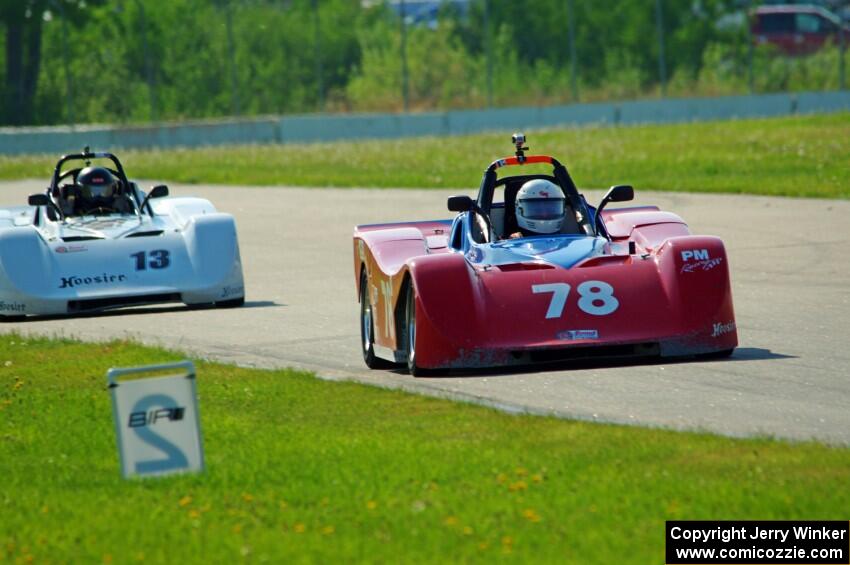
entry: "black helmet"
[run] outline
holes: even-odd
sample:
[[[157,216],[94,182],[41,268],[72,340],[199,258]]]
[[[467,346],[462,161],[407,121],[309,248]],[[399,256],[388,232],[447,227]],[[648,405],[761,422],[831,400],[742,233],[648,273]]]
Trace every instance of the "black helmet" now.
[[[103,167],[86,167],[79,172],[77,178],[77,184],[80,186],[83,198],[87,200],[104,199],[110,199],[115,195],[117,184],[116,180],[109,170]]]

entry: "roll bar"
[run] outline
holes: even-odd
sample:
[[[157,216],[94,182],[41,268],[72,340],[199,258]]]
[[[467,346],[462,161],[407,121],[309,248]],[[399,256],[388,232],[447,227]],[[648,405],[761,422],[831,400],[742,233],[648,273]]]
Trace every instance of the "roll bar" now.
[[[528,148],[524,146],[527,140],[525,134],[517,132],[511,137],[516,149],[514,156],[502,158],[492,162],[485,171],[479,188],[479,192],[476,202],[478,207],[484,215],[489,215],[497,179],[497,169],[508,166],[521,166],[531,164],[550,164],[553,168],[553,175],[563,191],[566,198],[573,210],[581,212],[580,225],[588,235],[597,231],[591,223],[590,213],[566,167],[553,157],[546,155],[524,155]]]
[[[55,189],[58,184],[62,166],[69,161],[76,160],[89,161],[93,159],[102,158],[111,160],[115,166],[120,180],[124,186],[129,188],[129,183],[120,160],[114,154],[107,152],[94,152],[90,151],[89,147],[85,147],[82,153],[63,155],[56,164],[52,178],[50,188]]]
[[[141,215],[143,211],[134,191],[130,189],[132,188],[120,161],[114,154],[107,152],[92,152],[87,145],[81,153],[76,153],[63,155],[58,161],[55,167],[48,190],[48,196],[52,202],[54,192],[58,187],[62,167],[66,162],[77,160],[84,161],[88,164],[93,159],[108,159],[114,164],[120,183],[136,203],[137,215]],[[60,207],[60,217],[64,220],[65,216]]]

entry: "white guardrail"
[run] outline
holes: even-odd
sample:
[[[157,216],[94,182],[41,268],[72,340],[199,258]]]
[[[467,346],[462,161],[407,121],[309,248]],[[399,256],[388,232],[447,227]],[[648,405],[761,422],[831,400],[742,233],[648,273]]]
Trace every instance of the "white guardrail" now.
[[[88,146],[105,149],[192,147],[222,145],[319,142],[349,139],[372,139],[423,136],[446,136],[498,130],[521,130],[594,124],[623,125],[646,123],[667,123],[834,112],[850,109],[850,91],[674,99],[633,101],[614,103],[591,103],[544,107],[524,107],[401,114],[314,115],[183,122],[133,126],[92,125],[15,128],[0,128],[0,154],[67,153]]]

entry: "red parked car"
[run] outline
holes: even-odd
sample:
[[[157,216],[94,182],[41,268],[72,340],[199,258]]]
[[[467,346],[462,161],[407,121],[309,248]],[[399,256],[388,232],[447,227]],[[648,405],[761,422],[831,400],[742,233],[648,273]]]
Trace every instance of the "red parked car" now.
[[[756,44],[768,43],[777,46],[781,52],[791,55],[803,55],[812,53],[818,50],[830,39],[837,45],[840,41],[842,32],[845,45],[850,41],[850,28],[842,24],[841,19],[830,11],[814,5],[772,5],[758,7],[751,20],[751,31]]]

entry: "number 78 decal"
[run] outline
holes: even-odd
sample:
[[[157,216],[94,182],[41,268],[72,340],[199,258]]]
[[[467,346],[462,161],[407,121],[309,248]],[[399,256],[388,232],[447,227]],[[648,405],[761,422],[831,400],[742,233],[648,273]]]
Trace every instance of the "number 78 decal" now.
[[[579,309],[588,314],[599,316],[609,315],[618,309],[620,303],[613,294],[615,289],[609,284],[601,281],[586,281],[577,286],[577,290],[580,296],[578,303]],[[552,297],[545,318],[552,319],[561,317],[572,286],[566,283],[549,283],[551,284],[532,285],[533,294],[552,293]]]

